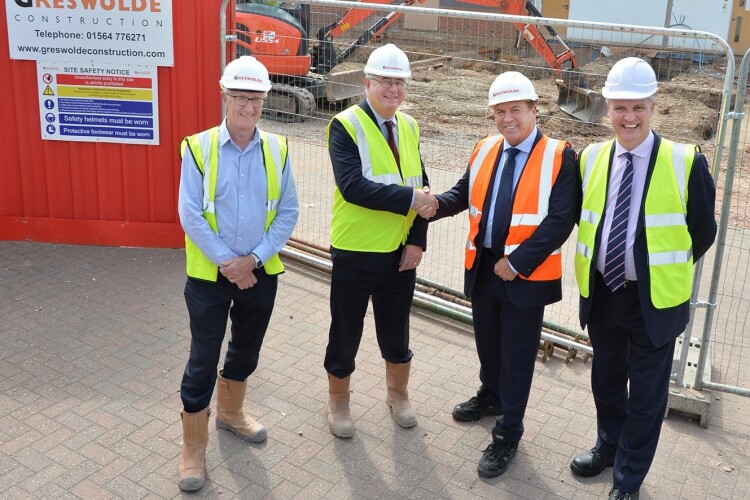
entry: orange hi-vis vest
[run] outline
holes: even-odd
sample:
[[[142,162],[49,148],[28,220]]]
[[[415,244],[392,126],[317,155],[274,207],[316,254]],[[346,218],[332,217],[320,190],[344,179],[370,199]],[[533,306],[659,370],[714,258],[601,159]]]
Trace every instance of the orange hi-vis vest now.
[[[504,255],[509,255],[535,232],[548,213],[550,193],[561,169],[565,142],[549,138],[543,135],[532,150],[516,186],[510,225],[504,248]],[[469,164],[470,173],[469,186],[469,231],[465,254],[465,269],[472,269],[476,258],[476,242],[486,197],[491,188],[490,184],[497,159],[501,153],[504,136],[498,134],[488,136],[478,142],[472,154]],[[523,279],[541,281],[560,279],[562,275],[561,250],[557,249],[528,276],[518,275]]]

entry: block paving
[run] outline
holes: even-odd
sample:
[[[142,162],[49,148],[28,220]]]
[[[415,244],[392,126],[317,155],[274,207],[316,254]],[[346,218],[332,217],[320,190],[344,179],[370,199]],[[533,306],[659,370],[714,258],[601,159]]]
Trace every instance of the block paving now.
[[[249,378],[245,409],[268,427],[268,440],[261,444],[248,444],[210,424],[206,486],[196,494],[181,493],[176,483],[181,440],[179,385],[189,349],[187,315],[182,295],[185,259],[182,250],[76,246],[0,241],[0,499],[167,499],[187,497],[232,499],[604,499],[611,485],[611,468],[596,478],[575,479],[567,467],[573,456],[593,445],[596,434],[595,412],[589,387],[590,367],[580,356],[566,363],[562,350],[543,363],[540,354],[518,455],[504,475],[492,480],[479,479],[475,469],[494,423],[491,417],[470,425],[452,421],[451,408],[474,393],[478,385],[478,367],[471,327],[421,309],[413,308],[411,345],[415,353],[409,394],[418,414],[418,427],[406,430],[395,425],[385,404],[384,365],[375,341],[372,317],[368,316],[352,384],[352,409],[356,435],[347,441],[333,437],[326,425],[327,380],[322,366],[329,321],[329,276],[288,261],[257,371]],[[641,499],[742,499],[750,497],[750,400],[736,395],[713,393],[713,413],[708,430],[700,428],[695,418],[670,412],[665,421],[655,463],[641,491]]]

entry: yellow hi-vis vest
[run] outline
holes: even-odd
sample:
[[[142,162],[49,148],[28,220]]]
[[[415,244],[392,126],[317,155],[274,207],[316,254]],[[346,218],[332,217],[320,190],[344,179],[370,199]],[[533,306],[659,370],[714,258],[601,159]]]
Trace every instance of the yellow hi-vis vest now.
[[[695,145],[680,144],[662,138],[653,171],[645,197],[645,231],[650,282],[650,293],[653,306],[658,309],[674,307],[689,300],[692,289],[693,272],[692,241],[686,224],[687,202],[687,184],[697,149]],[[581,296],[590,297],[590,276],[596,233],[603,218],[608,182],[609,162],[615,140],[605,142],[593,144],[584,149],[580,158],[583,198],[575,260],[575,273]]]
[[[509,255],[525,241],[531,237],[548,213],[550,194],[560,172],[563,154],[566,143],[543,135],[530,153],[515,190],[511,219],[505,243],[504,254]],[[504,138],[501,134],[487,136],[476,144],[469,163],[469,235],[467,239],[465,254],[465,269],[471,269],[475,262],[477,251],[475,240],[479,232],[486,196],[492,192],[491,180]],[[561,250],[556,248],[528,277],[519,274],[519,278],[534,281],[544,281],[560,279],[562,275]],[[502,224],[503,220],[492,223]]]
[[[214,232],[218,234],[218,228],[214,204],[219,161],[219,128],[216,127],[185,138],[181,142],[181,159],[188,148],[203,176],[203,215]],[[276,215],[281,192],[280,180],[286,164],[288,149],[286,137],[271,134],[259,129],[267,183],[268,199],[266,209],[265,231],[267,231]],[[218,275],[218,266],[209,260],[186,234],[185,239],[187,276],[198,279],[216,282]],[[271,275],[283,273],[284,267],[276,253],[263,264],[266,273]]]
[[[401,173],[389,146],[379,127],[360,106],[356,105],[336,115],[333,119],[341,122],[358,147],[364,177],[371,181],[383,184],[397,184],[421,189],[423,180],[419,148],[419,129],[415,119],[398,111],[396,115],[397,119]],[[415,210],[410,210],[406,216],[379,210],[372,210],[346,201],[337,186],[334,192],[333,216],[331,226],[331,245],[337,249],[353,251],[385,253],[393,251],[405,243],[416,215]],[[327,135],[331,132],[329,123]]]

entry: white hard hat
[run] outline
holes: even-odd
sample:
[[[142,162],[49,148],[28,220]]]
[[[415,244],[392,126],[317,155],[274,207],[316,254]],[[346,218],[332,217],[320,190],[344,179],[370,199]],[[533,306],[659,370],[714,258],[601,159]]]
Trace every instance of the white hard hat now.
[[[652,96],[657,90],[658,85],[655,72],[648,62],[637,57],[627,57],[617,62],[611,69],[608,74],[606,82],[602,90],[602,96],[606,99],[643,99]]]
[[[242,56],[228,63],[219,82],[223,90],[237,90],[266,92],[270,90],[272,85],[270,80],[268,71],[262,63],[252,56]]]
[[[406,79],[411,77],[410,65],[407,55],[400,49],[392,44],[387,44],[374,50],[370,55],[363,72],[368,75]]]
[[[531,81],[527,77],[520,73],[515,71],[507,71],[497,76],[490,87],[488,95],[488,106],[493,106],[497,104],[508,102],[525,100],[534,101],[538,100],[538,96]]]

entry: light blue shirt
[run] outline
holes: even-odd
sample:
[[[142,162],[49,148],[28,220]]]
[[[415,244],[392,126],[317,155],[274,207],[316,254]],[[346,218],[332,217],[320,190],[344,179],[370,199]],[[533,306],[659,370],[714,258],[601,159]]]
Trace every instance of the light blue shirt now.
[[[281,250],[290,237],[297,220],[299,209],[296,188],[288,156],[280,183],[281,192],[276,215],[269,228],[265,232],[266,208],[268,199],[266,175],[258,127],[249,145],[243,151],[232,141],[224,120],[219,128],[219,160],[215,198],[215,206],[218,234],[213,232],[203,215],[203,176],[189,153],[185,154],[182,162],[178,204],[178,211],[182,228],[191,240],[214,264],[218,265],[233,258],[254,254],[264,262]]]
[[[637,280],[634,261],[633,248],[637,223],[640,212],[648,167],[655,140],[652,130],[645,140],[629,152],[633,155],[633,177],[631,189],[631,195],[626,236],[625,259],[625,279],[631,281]],[[627,151],[619,142],[615,140],[615,149],[610,172],[603,224],[600,247],[597,257],[597,268],[600,272],[604,273],[608,242],[614,211],[627,161],[623,155]]]
[[[494,219],[495,206],[501,180],[501,173],[507,158],[507,149],[513,147],[505,140],[503,143],[503,149],[492,189],[492,196],[488,214],[487,215],[487,226],[483,246],[487,248],[492,248],[492,243],[491,238]],[[537,134],[537,129],[535,126],[533,132],[514,148],[519,150],[515,158],[515,167],[513,179],[513,189],[514,191],[535,141]]]

